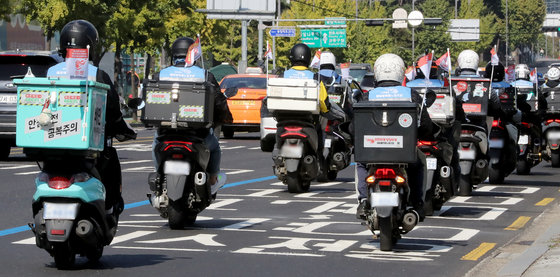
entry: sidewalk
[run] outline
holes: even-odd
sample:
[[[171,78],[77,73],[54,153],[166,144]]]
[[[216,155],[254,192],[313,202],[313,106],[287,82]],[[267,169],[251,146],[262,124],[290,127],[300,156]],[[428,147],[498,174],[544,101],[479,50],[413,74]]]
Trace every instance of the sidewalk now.
[[[465,275],[471,277],[479,276],[488,277],[492,276],[503,277],[515,277],[519,276],[528,277],[560,276],[560,206],[557,205],[547,210],[533,221],[526,229],[501,248],[496,249],[493,253]]]

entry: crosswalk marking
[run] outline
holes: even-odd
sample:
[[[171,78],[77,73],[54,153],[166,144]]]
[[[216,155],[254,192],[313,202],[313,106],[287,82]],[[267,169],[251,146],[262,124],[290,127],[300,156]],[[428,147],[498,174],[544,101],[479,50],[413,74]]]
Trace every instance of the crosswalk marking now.
[[[151,234],[155,233],[157,231],[137,231],[123,235],[116,236],[113,240],[111,244],[112,245],[127,241],[134,239]]]

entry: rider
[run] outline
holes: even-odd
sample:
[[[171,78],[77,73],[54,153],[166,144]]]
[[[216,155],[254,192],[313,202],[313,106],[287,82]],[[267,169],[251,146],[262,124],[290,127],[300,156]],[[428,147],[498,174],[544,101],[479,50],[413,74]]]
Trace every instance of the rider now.
[[[115,137],[118,141],[123,141],[136,138],[136,133],[124,120],[120,108],[119,96],[108,74],[105,72],[90,64],[88,67],[88,79],[109,85],[110,89],[107,93],[106,122],[105,129],[105,137]],[[106,208],[108,212],[118,216],[124,208],[124,203],[121,194],[122,186],[120,165],[116,150],[112,147],[105,145],[104,149],[96,162],[95,166],[107,191],[106,202]],[[75,20],[66,24],[62,29],[60,33],[60,53],[63,57],[67,58],[67,49],[86,49],[89,45],[89,59],[91,62],[94,51],[99,39],[97,30],[91,23],[85,20]],[[66,61],[50,67],[47,73],[47,77],[51,77],[68,78]],[[50,166],[56,166],[52,164]]]
[[[560,69],[556,67],[550,67],[546,74],[546,82],[542,86],[543,89],[550,88],[555,88],[560,87]],[[548,105],[546,99],[550,92],[543,92],[539,91],[538,100],[538,115],[544,119],[548,119],[546,117]]]
[[[212,185],[217,183],[220,169],[221,151],[217,135],[214,135],[214,129],[224,123],[232,123],[232,116],[227,105],[226,97],[221,93],[219,85],[212,73],[195,64],[191,66],[185,65],[186,56],[189,48],[195,41],[189,37],[180,37],[174,41],[171,48],[172,60],[172,65],[163,69],[158,73],[154,74],[153,79],[157,81],[181,81],[187,79],[197,78],[205,80],[209,85],[207,92],[213,94],[215,99],[214,103],[213,124],[213,128],[199,128],[192,130],[188,130],[180,129],[174,130],[159,128],[154,136],[154,141],[152,149],[152,155],[157,167],[160,163],[156,158],[155,151],[155,147],[159,141],[158,136],[164,133],[173,132],[180,135],[183,132],[194,133],[197,137],[204,138],[204,143],[208,148],[210,152],[210,158],[206,169],[209,175],[209,183],[212,187],[212,195],[220,188]]]
[[[518,64],[515,68],[515,81],[511,83],[511,86],[520,89],[530,90],[530,93],[522,93],[523,97],[517,92],[517,104],[518,108],[522,111],[522,121],[525,122],[532,123],[532,125],[535,137],[540,137],[541,121],[535,112],[531,112],[532,108],[527,102],[532,98],[536,97],[536,85],[530,81],[530,72],[529,67],[525,64]]]
[[[374,65],[374,72],[376,81],[376,88],[369,92],[369,98],[378,93],[382,93],[392,90],[409,90],[412,99],[423,111],[427,107],[421,107],[425,101],[418,92],[413,89],[401,86],[404,76],[405,66],[402,58],[394,54],[382,54],[376,61]],[[417,160],[415,164],[410,164],[407,170],[411,192],[409,198],[414,210],[420,215],[420,222],[424,219],[423,199],[424,175],[425,155],[417,149]],[[366,210],[370,208],[367,199],[367,188],[366,179],[368,174],[366,164],[362,163],[357,163],[356,168],[357,174],[356,187],[358,195],[358,206],[356,215],[358,219],[364,219],[366,214]],[[434,141],[440,132],[440,128],[432,122],[427,112],[422,112],[419,117],[420,123],[418,130],[418,139]],[[354,126],[354,128],[359,128],[359,126]]]
[[[320,68],[319,72],[321,80],[327,87],[334,84],[340,84],[342,80],[341,76],[335,71],[336,65],[336,58],[332,52],[325,51],[321,53],[320,58]]]

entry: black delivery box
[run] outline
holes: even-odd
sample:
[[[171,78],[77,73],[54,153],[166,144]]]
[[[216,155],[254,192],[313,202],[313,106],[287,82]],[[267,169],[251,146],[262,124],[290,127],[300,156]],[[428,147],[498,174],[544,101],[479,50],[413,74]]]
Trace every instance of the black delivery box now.
[[[452,77],[450,82],[455,93],[463,102],[463,109],[467,118],[476,119],[485,119],[488,111],[488,103],[489,97],[490,79],[482,78],[470,78]]]
[[[560,90],[557,88],[544,88],[542,92],[546,97],[547,109],[547,113],[560,113]]]
[[[212,87],[203,82],[152,81],[150,80],[147,85],[143,97],[145,104],[142,114],[141,119],[145,124],[160,127],[177,127],[200,128],[206,128],[210,127],[213,121],[214,105],[214,97]]]
[[[535,89],[533,88],[515,88],[517,93],[518,98],[522,97],[526,99],[525,101],[531,108],[530,112],[536,112],[538,109],[537,99],[537,95]]]
[[[411,163],[416,162],[416,157],[418,118],[418,109],[415,103],[402,101],[388,102],[367,101],[353,104],[354,112],[355,146],[355,161],[363,163]]]

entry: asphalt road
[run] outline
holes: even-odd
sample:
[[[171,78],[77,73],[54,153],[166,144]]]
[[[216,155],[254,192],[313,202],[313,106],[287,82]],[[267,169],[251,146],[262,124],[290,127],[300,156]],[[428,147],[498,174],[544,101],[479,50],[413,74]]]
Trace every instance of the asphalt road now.
[[[75,270],[59,271],[47,252],[36,247],[32,233],[26,225],[31,221],[31,198],[34,191],[34,179],[39,170],[33,161],[26,160],[19,149],[14,149],[9,160],[0,162],[0,177],[3,192],[0,196],[0,251],[3,276],[65,276],[76,275],[131,276],[185,276],[197,274],[203,276],[463,276],[483,259],[518,235],[537,217],[558,202],[560,172],[544,162],[534,168],[530,176],[509,175],[504,185],[481,184],[471,197],[455,197],[445,205],[440,213],[428,218],[400,240],[393,252],[380,252],[378,240],[372,238],[372,233],[355,218],[354,166],[340,172],[336,182],[312,184],[310,192],[302,194],[291,194],[272,174],[271,154],[260,151],[257,133],[237,134],[234,139],[222,140],[222,168],[228,178],[227,185],[220,191],[216,202],[200,214],[194,226],[183,230],[170,230],[166,222],[148,203],[146,196],[148,192],[147,177],[152,168],[151,153],[152,130],[140,130],[138,140],[116,144],[122,164],[126,208],[121,217],[116,239],[106,249],[99,263],[89,264],[85,258],[78,258]]]

